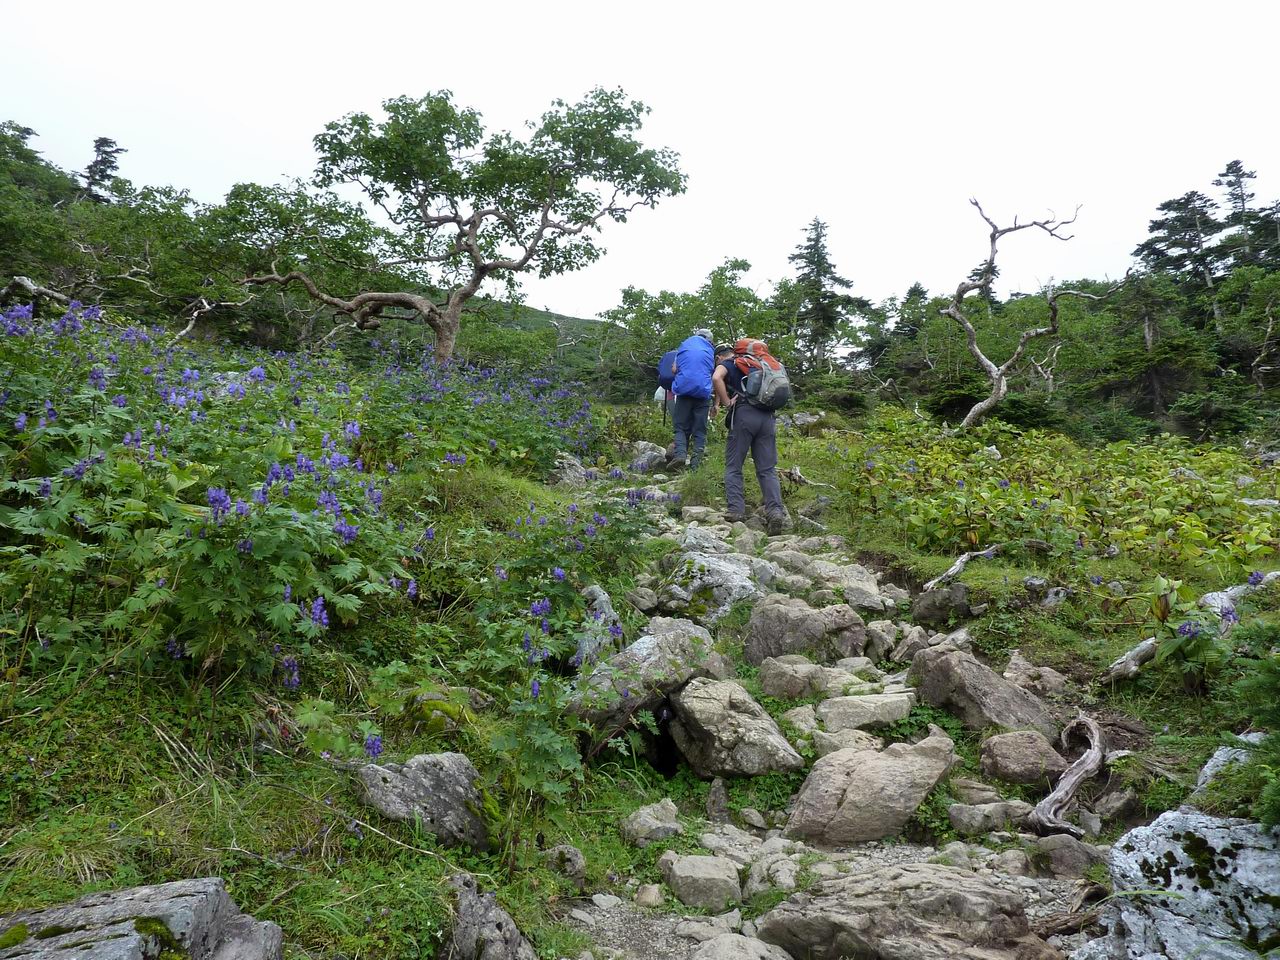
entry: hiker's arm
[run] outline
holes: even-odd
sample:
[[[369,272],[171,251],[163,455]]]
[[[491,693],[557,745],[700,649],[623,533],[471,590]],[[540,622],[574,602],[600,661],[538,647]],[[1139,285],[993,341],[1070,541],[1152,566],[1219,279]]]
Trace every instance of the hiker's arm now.
[[[713,391],[718,405],[727,408],[733,403],[732,398],[729,396],[725,382],[726,375],[726,371],[724,367],[718,365],[713,374],[712,381]]]

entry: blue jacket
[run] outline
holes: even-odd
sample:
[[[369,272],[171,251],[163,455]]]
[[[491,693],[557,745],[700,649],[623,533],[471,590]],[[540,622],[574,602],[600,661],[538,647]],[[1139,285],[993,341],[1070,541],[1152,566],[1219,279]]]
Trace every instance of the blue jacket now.
[[[701,336],[690,336],[679,346],[677,353],[677,372],[672,389],[677,396],[686,396],[698,398],[709,398],[712,393],[711,380],[715,362],[713,346]]]

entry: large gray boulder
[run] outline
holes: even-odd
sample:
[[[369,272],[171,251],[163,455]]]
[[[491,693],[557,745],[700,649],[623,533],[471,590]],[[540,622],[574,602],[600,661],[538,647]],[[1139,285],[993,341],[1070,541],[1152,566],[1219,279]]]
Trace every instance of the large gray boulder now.
[[[179,955],[196,960],[281,960],[283,935],[275,923],[260,922],[241,912],[228,896],[222,878],[207,877],[91,894],[62,906],[16,912],[0,919],[0,959],[5,960],[152,960]]]
[[[1280,884],[1280,833],[1245,820],[1211,817],[1185,808],[1164,813],[1150,824],[1125,833],[1111,848],[1110,873],[1115,894],[1102,914],[1110,935],[1077,951],[1073,956],[1088,960],[1255,960],[1265,949],[1275,948],[1280,929]],[[1168,892],[1163,896],[1150,893],[1155,890]]]
[[[954,582],[949,585],[935,588],[918,595],[912,603],[912,618],[914,622],[928,626],[942,626],[952,619],[964,619],[970,616],[967,587],[963,583]]]
[[[1214,779],[1230,766],[1248,761],[1252,755],[1252,749],[1261,744],[1265,736],[1262,732],[1243,734],[1235,738],[1242,746],[1221,746],[1214,752],[1198,774],[1196,786],[1192,796],[1193,800],[1199,799]]]
[[[712,654],[712,638],[706,629],[687,620],[655,617],[649,623],[644,634],[620,652],[603,661],[581,681],[572,708],[596,727],[614,730],[634,713],[654,708],[671,693],[693,678],[707,675]]]
[[[846,603],[816,609],[801,599],[773,593],[755,605],[748,626],[744,654],[749,664],[758,665],[771,656],[775,658],[788,654],[804,654],[820,660],[833,660],[861,655],[865,642],[865,628],[861,617]]]
[[[981,745],[981,768],[985,775],[1013,783],[1044,786],[1053,784],[1068,767],[1066,760],[1056,751],[1046,737],[1038,731],[1030,730],[1000,734],[987,738]]]
[[[1014,800],[975,804],[953,803],[948,809],[948,818],[953,828],[961,835],[973,836],[1020,825],[1026,821],[1033,809],[1031,805],[1022,801]]]
[[[780,946],[793,957],[820,960],[1060,960],[1061,954],[1031,933],[1021,895],[991,883],[968,870],[940,864],[911,864],[884,867],[823,882],[808,892],[796,894],[757,921],[758,939]]]
[[[474,877],[464,873],[450,878],[449,883],[455,894],[455,904],[453,926],[437,955],[443,960],[536,960],[536,954],[511,917],[498,903],[493,893],[481,893]]]
[[[684,905],[715,911],[723,911],[741,901],[741,891],[737,866],[731,861],[721,857],[696,855],[675,857],[666,864],[664,871],[665,879],[675,895]]]
[[[917,808],[957,760],[953,743],[938,727],[930,727],[930,735],[917,744],[895,743],[881,751],[850,748],[833,752],[817,760],[797,795],[795,806],[784,831],[786,836],[833,846],[879,839],[899,833]]]
[[[1041,697],[1056,697],[1065,694],[1068,689],[1068,680],[1064,675],[1054,669],[1033,664],[1024,657],[1018,650],[1013,650],[1003,673],[1004,678]]]
[[[666,462],[667,457],[665,448],[648,441],[636,441],[633,445],[631,467],[633,471],[641,473],[650,473]]]
[[[775,658],[767,658],[760,664],[759,679],[764,695],[781,699],[801,699],[823,694],[838,696],[857,691],[874,691],[880,688],[875,684],[867,681],[845,669],[812,663],[807,657],[799,654],[790,654]]]
[[[757,776],[772,772],[790,772],[804,768],[804,760],[789,743],[769,714],[736,682],[697,678],[671,697],[671,703],[676,715],[670,726],[670,731],[677,745],[696,774],[703,777],[728,777]]]
[[[468,846],[479,852],[488,851],[490,842],[488,827],[482,815],[483,799],[477,784],[479,773],[468,758],[459,752],[416,755],[404,763],[368,764],[356,769],[356,777],[362,788],[362,800],[390,819],[405,822],[417,822],[446,846]]]
[[[998,675],[979,661],[973,654],[939,647],[922,650],[912,661],[911,674],[919,680],[918,692],[921,699],[935,706],[946,708],[957,714],[967,728],[979,730],[995,727],[1009,730],[1036,729],[1050,739],[1058,738],[1059,728],[1046,706],[1038,697]]]
[[[1027,851],[1032,864],[1039,871],[1048,876],[1065,879],[1079,879],[1085,877],[1091,868],[1105,863],[1106,859],[1095,846],[1081,841],[1067,834],[1054,834],[1036,840]]]
[[[834,733],[844,730],[882,727],[906,718],[915,703],[915,694],[909,691],[904,693],[890,693],[830,698],[818,705],[816,712],[826,731]]]

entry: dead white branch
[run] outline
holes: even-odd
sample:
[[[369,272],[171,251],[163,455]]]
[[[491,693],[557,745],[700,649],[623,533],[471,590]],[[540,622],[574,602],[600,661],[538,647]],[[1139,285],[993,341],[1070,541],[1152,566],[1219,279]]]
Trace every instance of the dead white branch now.
[[[1077,737],[1087,745],[1084,754],[1071,765],[1058,781],[1053,791],[1034,808],[1028,819],[1030,827],[1040,834],[1067,833],[1079,838],[1084,832],[1078,827],[1065,821],[1062,815],[1083,783],[1097,774],[1104,766],[1105,750],[1104,737],[1098,724],[1091,718],[1081,715],[1064,729],[1061,740],[1064,749],[1070,749],[1073,739]]]
[[[71,299],[66,295],[38,284],[30,278],[23,276],[15,276],[0,292],[0,302],[6,302],[14,293],[21,292],[34,299],[48,299],[63,305],[68,305]]]
[[[923,589],[929,591],[952,580],[962,572],[970,561],[977,558],[992,559],[1005,548],[1006,544],[998,544],[981,550],[977,550],[964,553],[943,574],[924,584]]]

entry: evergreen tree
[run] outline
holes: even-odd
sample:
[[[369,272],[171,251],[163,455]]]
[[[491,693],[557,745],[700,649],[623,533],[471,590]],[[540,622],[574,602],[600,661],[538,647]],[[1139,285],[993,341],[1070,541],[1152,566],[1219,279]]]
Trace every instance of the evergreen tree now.
[[[868,302],[839,292],[851,288],[851,282],[838,274],[827,250],[827,225],[816,216],[808,226],[805,239],[787,259],[797,267],[796,289],[799,305],[796,315],[799,337],[805,350],[810,367],[815,370],[826,362],[831,351],[838,341],[851,309],[870,306]]]
[[[108,185],[118,172],[118,156],[128,150],[119,146],[112,138],[100,137],[94,141],[94,157],[83,174],[87,192],[90,198],[102,203],[108,202],[108,198],[100,191]]]
[[[1191,191],[1178,198],[1166,200],[1157,209],[1165,215],[1149,222],[1150,237],[1133,251],[1152,271],[1179,275],[1189,293],[1207,293],[1212,309],[1215,327],[1221,327],[1221,310],[1215,294],[1214,262],[1218,253],[1209,246],[1209,241],[1221,231],[1223,225],[1216,215],[1218,204],[1199,191]]]

